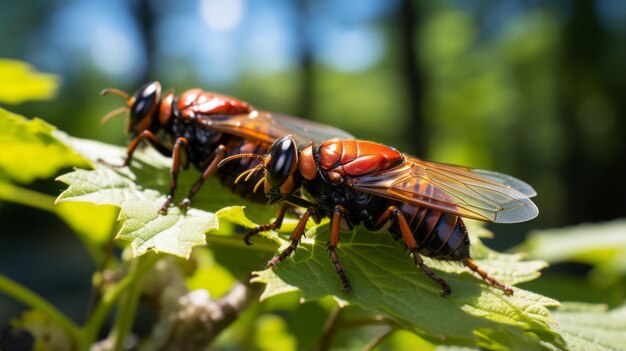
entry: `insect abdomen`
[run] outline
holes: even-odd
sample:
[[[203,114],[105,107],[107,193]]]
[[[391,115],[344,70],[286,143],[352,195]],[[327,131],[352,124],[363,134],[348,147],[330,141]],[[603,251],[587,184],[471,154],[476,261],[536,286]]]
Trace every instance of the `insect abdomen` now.
[[[444,260],[461,260],[470,257],[469,250],[470,245],[467,231],[465,226],[461,217],[454,215],[437,211],[422,207],[405,204],[401,206],[401,210],[408,222],[414,237],[418,244],[419,248],[419,253],[432,258]]]

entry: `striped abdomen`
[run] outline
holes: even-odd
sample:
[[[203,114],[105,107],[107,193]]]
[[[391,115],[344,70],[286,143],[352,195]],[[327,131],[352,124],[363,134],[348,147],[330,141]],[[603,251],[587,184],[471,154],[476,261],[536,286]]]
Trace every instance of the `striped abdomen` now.
[[[442,260],[461,260],[470,257],[469,249],[470,244],[466,228],[461,217],[454,215],[433,210],[424,207],[420,207],[405,203],[399,206],[407,221],[415,239],[419,247],[419,253],[426,256]],[[389,230],[396,236],[401,236],[399,229],[394,225]]]

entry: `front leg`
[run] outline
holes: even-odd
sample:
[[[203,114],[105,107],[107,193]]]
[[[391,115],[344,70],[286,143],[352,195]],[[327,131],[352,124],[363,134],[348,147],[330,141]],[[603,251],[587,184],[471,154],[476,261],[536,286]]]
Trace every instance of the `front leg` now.
[[[286,210],[289,206],[286,202],[281,205],[278,213],[277,213],[275,221],[271,224],[261,225],[247,232],[244,238],[244,242],[248,245],[252,245],[250,238],[255,235],[261,232],[277,229],[280,229],[285,215]]]
[[[320,216],[316,207],[309,207],[300,219],[290,237],[291,243],[290,245],[267,263],[267,268],[275,268],[277,265],[279,263],[289,256],[296,248],[301,238],[304,233],[307,221],[311,217],[320,217]]]
[[[172,176],[171,180],[168,194],[165,202],[160,209],[160,213],[166,214],[169,206],[174,198],[175,191],[177,187],[177,182],[180,169],[180,165],[181,151],[185,150],[188,156],[189,154],[187,149],[188,147],[188,141],[185,137],[180,137],[175,140],[172,156],[171,176]]]
[[[187,210],[191,202],[191,200],[210,176],[215,172],[220,161],[224,159],[226,155],[226,149],[224,145],[219,145],[213,153],[208,157],[209,163],[203,172],[201,176],[192,187],[189,192],[187,196],[179,205],[179,206],[183,211]]]
[[[158,150],[161,154],[170,156],[171,150],[164,146],[152,132],[148,130],[144,130],[132,140],[127,149],[127,155],[124,161],[121,165],[117,164],[113,164],[99,158],[98,162],[102,163],[111,167],[117,168],[121,168],[125,167],[129,165],[132,159],[134,153],[140,144],[142,140],[147,139],[150,144]]]
[[[295,196],[289,196],[282,204],[273,223],[259,226],[248,231],[244,237],[244,242],[248,245],[252,245],[250,238],[258,233],[271,230],[280,229],[287,209],[294,209],[300,207],[308,208],[306,212],[300,215],[300,220],[302,223],[302,218],[306,216],[306,218],[303,222],[305,226],[309,217],[312,217],[316,224],[320,224],[321,218],[319,212],[315,206],[306,200]]]
[[[348,293],[352,291],[352,288],[349,280],[343,269],[338,256],[336,252],[336,248],[339,242],[340,234],[340,225],[342,216],[345,214],[345,209],[342,205],[338,205],[334,207],[333,216],[331,220],[331,228],[328,247],[330,258],[336,270],[336,272],[343,285],[343,290]]]

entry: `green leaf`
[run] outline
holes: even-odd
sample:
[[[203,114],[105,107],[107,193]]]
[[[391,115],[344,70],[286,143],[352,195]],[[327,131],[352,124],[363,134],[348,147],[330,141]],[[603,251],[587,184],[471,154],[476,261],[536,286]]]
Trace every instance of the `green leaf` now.
[[[550,262],[576,261],[594,265],[612,260],[616,254],[626,250],[626,218],[610,222],[595,224],[584,224],[572,227],[531,232],[526,243],[518,248],[535,257],[539,257]]]
[[[71,186],[59,196],[59,201],[65,201],[88,202],[98,204],[119,206],[121,210],[118,219],[124,222],[121,231],[117,234],[117,238],[129,240],[135,256],[142,255],[151,250],[158,252],[164,252],[188,258],[193,247],[205,244],[206,240],[204,233],[210,229],[217,228],[218,224],[214,214],[190,208],[186,215],[182,215],[178,208],[171,208],[167,215],[159,215],[159,210],[166,197],[151,189],[143,189],[138,186],[130,179],[119,173],[102,166],[96,166],[96,170],[78,170],[57,178],[61,181]]]
[[[404,330],[397,330],[382,343],[375,350],[381,351],[385,350],[404,351],[416,350],[427,351],[445,351],[444,347],[437,348],[434,344],[428,342],[411,332]]]
[[[73,166],[88,167],[90,163],[60,141],[53,135],[56,128],[39,119],[30,120],[0,108],[0,158],[0,178],[5,178],[22,183],[29,183],[39,178],[49,178],[53,176],[61,169]]]
[[[125,153],[125,149],[93,141],[83,140],[59,135],[66,143],[82,153],[94,163],[95,170],[77,170],[59,177],[58,180],[69,185],[68,189],[59,196],[58,202],[87,202],[100,205],[112,205],[121,208],[118,220],[122,221],[122,227],[116,238],[130,241],[134,256],[142,255],[149,251],[164,252],[188,258],[193,247],[206,244],[206,231],[219,228],[218,217],[222,217],[241,225],[251,226],[255,224],[244,216],[240,206],[229,207],[234,204],[246,204],[253,213],[257,213],[261,221],[267,221],[271,217],[266,208],[260,205],[247,203],[240,198],[212,180],[205,184],[193,203],[193,207],[184,215],[177,206],[171,206],[166,215],[159,214],[159,210],[165,200],[170,177],[169,169],[170,159],[160,155],[150,148],[136,153],[131,168],[113,169],[98,162],[98,158],[113,163],[121,164]],[[183,172],[179,178],[178,201],[182,198],[199,175],[196,171]]]
[[[333,268],[327,257],[328,224],[310,228],[300,248],[276,270],[259,272],[256,280],[267,283],[263,298],[298,291],[308,300],[332,296],[341,303],[354,305],[392,319],[402,327],[437,345],[477,346],[492,349],[546,349],[547,345],[560,346],[561,339],[551,329],[555,322],[546,307],[559,305],[554,300],[519,289],[510,297],[489,286],[468,270],[456,264],[425,259],[428,264],[452,285],[452,297],[439,297],[440,287],[415,268],[400,244],[384,233],[370,233],[361,227],[345,237],[338,251],[355,291],[350,294],[343,293]],[[273,213],[268,206],[248,203],[212,179],[204,186],[188,214],[183,214],[175,207],[171,207],[167,215],[158,215],[158,210],[165,199],[170,178],[170,159],[160,155],[150,148],[136,153],[130,168],[114,169],[96,162],[99,157],[113,163],[121,163],[125,154],[124,148],[63,136],[63,140],[74,149],[79,150],[95,164],[95,170],[78,170],[60,177],[70,187],[59,197],[59,201],[73,201],[113,205],[121,208],[119,218],[123,225],[118,237],[131,241],[134,254],[139,255],[151,250],[188,257],[192,248],[206,243],[205,232],[212,229],[209,243],[235,242],[242,248],[241,236],[233,236],[233,227],[218,228],[221,222],[233,222],[246,227],[268,222]],[[546,264],[542,261],[522,261],[521,255],[500,254],[488,249],[477,237],[473,237],[473,255],[479,265],[504,283],[514,284],[535,279]],[[181,172],[177,200],[182,198],[199,175],[196,171]],[[275,233],[263,233],[265,237],[284,246],[288,243]],[[254,249],[268,249],[267,240],[257,239]],[[473,227],[472,232],[487,237],[484,229]],[[293,227],[293,221],[286,221],[284,230]],[[246,212],[255,220],[248,219],[243,211],[243,204]]]
[[[277,315],[261,315],[255,322],[255,327],[256,331],[254,341],[255,348],[264,351],[283,351],[294,350],[296,349],[297,341],[294,336],[288,333],[287,326],[284,320]]]
[[[539,340],[558,345],[559,338],[552,329],[555,322],[547,308],[558,305],[557,301],[516,288],[514,296],[506,296],[500,291],[489,286],[468,270],[457,264],[425,259],[426,264],[451,284],[453,294],[444,298],[439,295],[441,288],[415,267],[401,245],[393,240],[388,233],[371,233],[360,227],[350,234],[344,234],[338,252],[341,262],[351,281],[354,291],[348,294],[341,291],[341,285],[327,255],[328,225],[323,225],[310,229],[293,256],[280,264],[277,269],[258,272],[255,281],[267,284],[262,299],[294,291],[301,291],[304,300],[316,299],[329,295],[333,296],[342,303],[357,305],[365,309],[388,317],[427,340],[439,344],[478,346],[490,349],[544,349]],[[499,254],[487,248],[474,236],[473,254],[477,263],[502,282],[511,284],[535,278],[546,263],[538,261],[523,262],[519,255]]]
[[[605,305],[592,305],[569,303],[565,303],[562,307],[553,313],[558,322],[558,326],[557,331],[562,335],[566,342],[566,349],[573,351],[605,351],[624,350],[626,343],[626,305],[607,312]]]
[[[112,234],[113,228],[117,214],[117,210],[109,206],[97,206],[87,203],[67,203],[57,204],[55,212],[77,235],[81,241],[85,244],[96,262],[101,262],[101,259],[104,254],[103,248],[108,242]]]
[[[16,104],[31,100],[39,100],[52,98],[55,94],[60,80],[55,75],[36,72],[31,65],[20,61],[7,59],[0,59],[0,102]]]
[[[533,257],[546,260],[552,263],[567,262],[565,261],[585,263],[595,267],[591,274],[597,282],[606,285],[613,279],[626,274],[626,266],[624,262],[626,258],[626,219],[620,219],[609,222],[593,224],[585,224],[566,228],[546,230],[532,232],[526,242],[514,250],[526,252]]]
[[[55,213],[72,228],[98,263],[102,252],[101,247],[108,239],[111,234],[112,217],[115,213],[109,208],[96,208],[92,205],[78,204],[66,204],[59,206],[54,206],[54,197],[31,190],[14,184],[11,180],[24,183],[29,183],[38,178],[48,178],[56,174],[59,170],[73,166],[89,167],[91,163],[59,140],[55,135],[61,135],[54,127],[39,119],[29,120],[21,116],[0,109],[0,147],[3,151],[0,155],[0,199],[26,205]]]

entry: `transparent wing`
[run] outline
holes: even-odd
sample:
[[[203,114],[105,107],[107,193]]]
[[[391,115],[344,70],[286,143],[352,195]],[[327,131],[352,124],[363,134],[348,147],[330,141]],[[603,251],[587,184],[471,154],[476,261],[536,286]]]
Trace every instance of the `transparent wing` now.
[[[400,201],[404,201],[464,217],[485,221],[501,223],[513,223],[526,221],[536,217],[539,210],[529,198],[537,193],[527,184],[515,178],[499,173],[420,160],[413,157],[405,156],[406,161],[403,165],[374,174],[355,178],[350,181],[350,186],[359,190]]]
[[[199,123],[223,132],[249,139],[271,144],[278,138],[288,135],[292,135],[298,144],[304,145],[312,141],[319,144],[326,140],[334,138],[355,139],[352,135],[340,129],[319,123],[295,117],[279,115],[261,111],[253,111],[252,113],[232,116],[212,116],[199,119]]]

